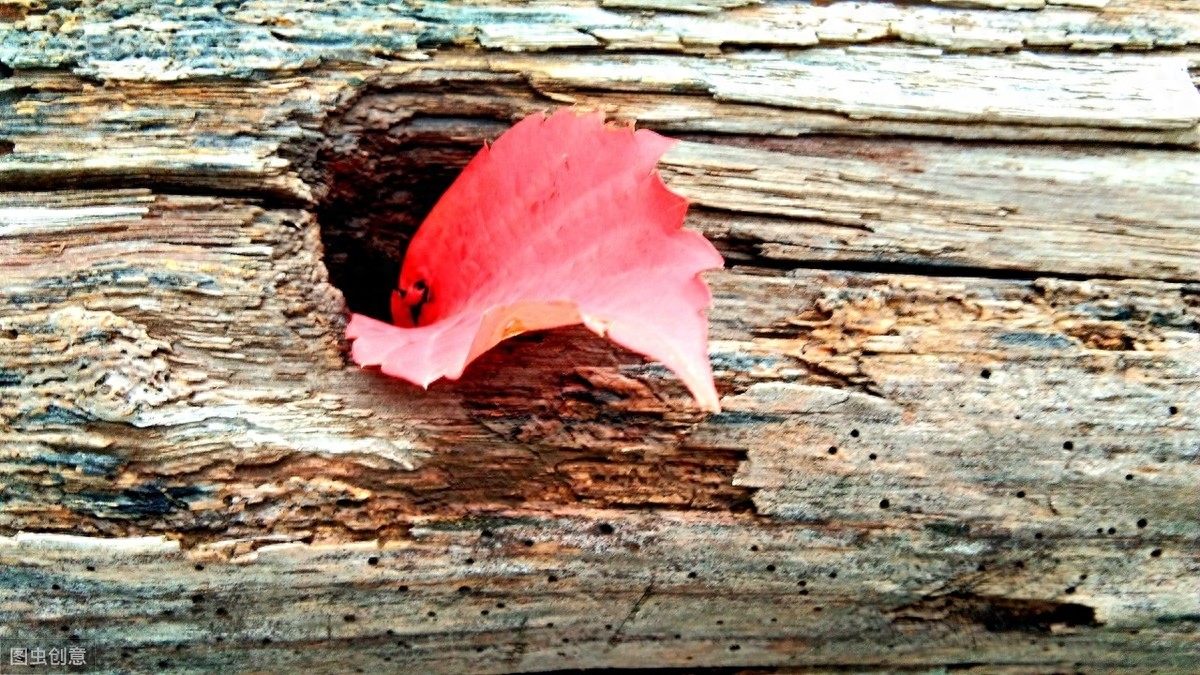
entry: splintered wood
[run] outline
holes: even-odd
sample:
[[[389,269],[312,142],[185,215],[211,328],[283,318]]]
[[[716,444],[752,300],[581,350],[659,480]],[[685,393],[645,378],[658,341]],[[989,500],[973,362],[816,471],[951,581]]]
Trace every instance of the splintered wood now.
[[[1200,13],[1177,0],[769,3],[746,0],[627,0],[376,4],[264,0],[224,5],[0,2],[0,644],[39,639],[97,646],[105,671],[493,673],[659,667],[777,671],[1192,672],[1200,653],[1200,135]],[[528,113],[573,103],[683,139],[660,163],[665,182],[692,203],[688,221],[724,254],[728,268],[706,275],[714,293],[709,351],[724,412],[706,416],[669,371],[576,328],[510,339],[474,363],[461,381],[420,390],[349,363],[343,333],[348,308],[382,318],[408,241],[432,203],[479,147]]]

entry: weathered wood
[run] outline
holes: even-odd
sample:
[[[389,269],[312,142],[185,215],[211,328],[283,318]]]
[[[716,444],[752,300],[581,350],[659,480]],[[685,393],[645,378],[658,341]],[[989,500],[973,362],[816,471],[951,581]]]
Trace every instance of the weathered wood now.
[[[984,672],[1190,672],[1200,657],[1200,272],[1197,57],[1200,18],[1189,4],[1159,0],[972,2],[978,9],[879,3],[796,4],[714,0],[353,5],[267,1],[217,5],[189,1],[137,5],[0,3],[0,527],[0,641],[55,637],[100,647],[109,672],[515,672],[575,668],[969,669]],[[724,413],[702,415],[670,372],[578,329],[518,337],[487,354],[459,381],[420,390],[347,363],[342,336],[346,306],[381,316],[406,243],[423,214],[479,145],[528,112],[574,102],[684,138],[662,161],[665,180],[694,203],[688,223],[715,242],[730,266],[712,274],[711,353]]]

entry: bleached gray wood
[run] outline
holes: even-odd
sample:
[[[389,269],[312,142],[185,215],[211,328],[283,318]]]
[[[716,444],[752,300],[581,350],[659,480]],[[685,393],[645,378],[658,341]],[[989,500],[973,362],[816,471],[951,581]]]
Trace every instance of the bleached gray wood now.
[[[46,637],[104,647],[105,672],[506,672],[647,667],[784,669],[779,671],[1190,672],[1199,656],[1200,308],[1195,8],[1173,0],[977,3],[975,7],[880,3],[760,3],[735,0],[358,4],[272,0],[219,5],[184,3],[0,4],[0,523],[0,642]],[[684,138],[662,161],[664,180],[694,203],[688,224],[710,236],[730,265],[711,275],[711,354],[724,412],[703,415],[668,371],[577,329],[517,338],[482,358],[462,381],[420,390],[348,364],[341,332],[355,273],[399,254],[423,207],[478,145],[527,113],[571,103]]]

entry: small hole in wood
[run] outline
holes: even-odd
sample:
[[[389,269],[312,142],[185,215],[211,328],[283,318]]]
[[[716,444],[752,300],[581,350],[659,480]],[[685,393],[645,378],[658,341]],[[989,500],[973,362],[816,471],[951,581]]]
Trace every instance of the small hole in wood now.
[[[1150,552],[1150,556],[1156,558],[1160,557],[1162,554],[1162,550],[1160,549],[1154,549]]]
[[[379,562],[379,558],[375,556],[370,556],[367,560],[368,565],[372,566],[376,566]]]
[[[1147,519],[1143,518],[1136,521],[1136,526],[1140,529],[1147,527],[1148,523]]]
[[[1074,449],[1074,445],[1073,441],[1066,441],[1062,444],[1062,448],[1066,450],[1072,450]]]
[[[890,506],[890,502],[887,498],[883,499],[879,502],[879,507],[882,509],[888,509]]]
[[[992,372],[988,369],[983,369],[980,373],[980,377],[984,379],[990,379]]]
[[[611,524],[607,523],[600,523],[597,528],[598,532],[602,535],[610,535],[614,533],[614,528]]]

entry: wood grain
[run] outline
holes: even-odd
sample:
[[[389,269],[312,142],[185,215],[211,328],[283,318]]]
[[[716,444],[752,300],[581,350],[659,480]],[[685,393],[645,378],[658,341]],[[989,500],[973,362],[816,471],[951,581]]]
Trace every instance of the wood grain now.
[[[355,4],[271,0],[218,4],[0,3],[0,643],[47,638],[99,648],[104,672],[518,672],[656,667],[715,672],[1190,672],[1200,655],[1200,248],[1196,10],[1177,0],[932,3],[763,3],[740,0],[640,0]],[[519,337],[483,356],[461,381],[421,390],[350,364],[342,335],[347,309],[381,316],[409,237],[442,190],[480,145],[529,112],[573,103],[682,138],[661,163],[665,181],[693,203],[688,223],[716,243],[729,265],[706,276],[714,291],[710,351],[724,412],[705,416],[670,372],[577,328]]]

